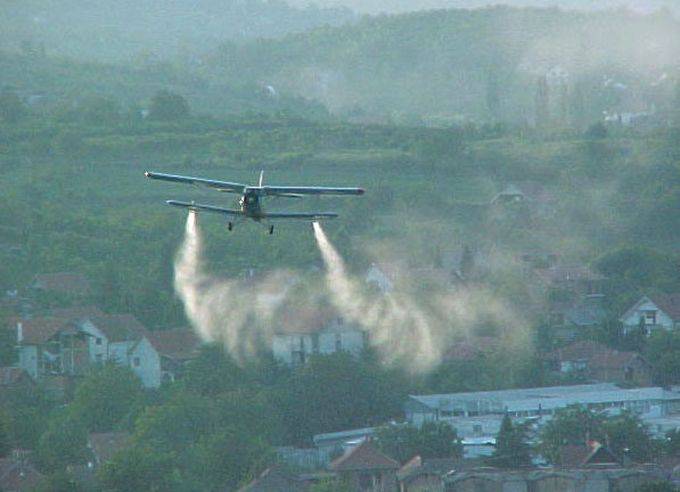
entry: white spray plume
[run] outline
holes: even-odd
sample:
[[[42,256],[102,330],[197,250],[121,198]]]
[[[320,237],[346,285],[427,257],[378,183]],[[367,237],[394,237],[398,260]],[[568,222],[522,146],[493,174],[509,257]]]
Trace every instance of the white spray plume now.
[[[334,304],[348,319],[364,327],[386,363],[401,365],[413,371],[420,372],[430,370],[440,362],[446,350],[456,338],[470,335],[470,331],[474,326],[487,321],[502,327],[499,336],[507,350],[526,349],[529,344],[528,331],[508,306],[485,289],[470,289],[444,290],[425,299],[418,299],[411,294],[397,289],[384,295],[369,295],[362,287],[361,282],[348,274],[341,256],[329,241],[320,224],[314,223],[315,236],[327,269],[327,283]]]
[[[201,236],[196,213],[190,212],[186,223],[185,238],[175,262],[175,290],[183,302],[187,316],[194,328],[204,340],[222,342],[235,360],[241,362],[247,357],[257,354],[266,341],[271,337],[276,313],[286,300],[289,289],[294,283],[294,276],[288,272],[279,271],[257,281],[222,278],[217,278],[205,272],[203,257]]]

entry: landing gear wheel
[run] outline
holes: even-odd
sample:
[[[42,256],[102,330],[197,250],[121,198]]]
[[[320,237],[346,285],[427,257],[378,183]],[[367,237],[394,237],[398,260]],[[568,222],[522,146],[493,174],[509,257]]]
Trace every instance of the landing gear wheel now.
[[[232,222],[228,222],[228,230],[231,231],[233,230],[233,224]]]
[[[274,231],[274,225],[271,225],[269,228],[269,234],[272,235]]]

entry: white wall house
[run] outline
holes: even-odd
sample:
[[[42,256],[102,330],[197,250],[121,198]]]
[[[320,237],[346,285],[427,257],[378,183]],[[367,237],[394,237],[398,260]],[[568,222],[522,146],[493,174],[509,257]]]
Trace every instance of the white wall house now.
[[[680,294],[673,294],[671,295],[656,295],[652,297],[644,296],[640,299],[623,314],[620,318],[623,328],[623,333],[628,334],[642,327],[648,337],[655,331],[661,329],[668,331],[680,327]]]
[[[288,365],[301,365],[307,362],[312,355],[319,354],[330,354],[343,351],[357,356],[365,347],[365,332],[352,324],[346,324],[343,318],[337,317],[326,318],[304,326],[280,326],[272,340],[272,350],[274,358]]]
[[[128,352],[128,364],[142,382],[143,386],[147,388],[156,388],[160,387],[162,381],[161,360],[160,354],[158,353],[150,342],[147,337],[142,337]]]
[[[368,285],[376,287],[381,293],[386,294],[392,291],[394,287],[395,278],[393,273],[389,271],[389,269],[383,266],[383,269],[375,263],[372,263],[368,269],[365,277],[365,281]]]

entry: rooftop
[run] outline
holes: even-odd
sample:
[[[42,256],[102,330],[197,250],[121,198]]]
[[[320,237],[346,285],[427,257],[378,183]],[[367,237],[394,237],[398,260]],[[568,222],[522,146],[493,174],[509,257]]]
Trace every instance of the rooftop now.
[[[359,445],[348,450],[343,455],[332,461],[329,466],[331,470],[336,471],[384,470],[398,470],[400,466],[399,462],[385,455],[377,449],[371,440],[366,440]]]
[[[453,410],[464,409],[475,410],[487,412],[520,411],[528,411],[540,408],[547,410],[561,408],[572,404],[617,402],[649,400],[680,400],[680,393],[671,392],[658,387],[623,389],[611,383],[598,383],[600,384],[560,386],[552,387],[462,393],[423,395],[410,395],[411,399],[431,409]]]
[[[56,273],[37,274],[32,283],[32,287],[36,289],[73,294],[86,294],[90,292],[91,288],[90,282],[82,274],[71,272],[54,272]]]
[[[115,342],[139,340],[142,336],[147,335],[147,330],[132,314],[115,314],[113,315],[104,315],[91,318],[93,324],[104,333],[110,342]]]
[[[199,349],[202,342],[192,329],[185,329],[159,330],[148,332],[146,336],[158,353],[175,360],[186,360],[194,358],[198,355]]]

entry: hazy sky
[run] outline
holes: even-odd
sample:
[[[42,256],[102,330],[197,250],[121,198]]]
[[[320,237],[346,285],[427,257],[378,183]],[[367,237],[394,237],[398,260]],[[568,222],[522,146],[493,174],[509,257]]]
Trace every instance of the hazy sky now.
[[[298,6],[305,6],[311,3],[321,6],[346,6],[358,12],[367,13],[392,12],[405,12],[425,9],[444,8],[468,8],[499,4],[507,4],[527,6],[558,6],[566,8],[587,9],[599,9],[626,6],[637,11],[647,12],[656,10],[664,6],[678,8],[678,0],[287,0],[290,4]]]

